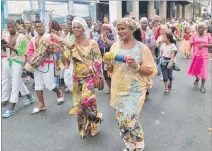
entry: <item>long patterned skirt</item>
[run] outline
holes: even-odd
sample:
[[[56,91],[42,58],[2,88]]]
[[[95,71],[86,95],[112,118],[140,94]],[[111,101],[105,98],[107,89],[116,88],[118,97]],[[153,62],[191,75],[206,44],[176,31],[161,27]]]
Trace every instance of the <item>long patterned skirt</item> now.
[[[143,132],[142,127],[139,121],[139,115],[142,110],[143,105],[145,100],[146,92],[146,88],[142,88],[141,93],[141,94],[134,91],[135,92],[131,92],[131,94],[120,99],[120,96],[117,100],[117,102],[113,102],[112,104],[116,103],[115,104],[117,105],[113,106],[116,110],[116,118],[118,122],[119,127],[120,135],[123,140],[125,144],[126,148],[125,150],[130,151],[134,151],[134,150],[138,151],[142,151],[143,150],[145,146],[144,141],[144,136]]]
[[[134,151],[132,150],[139,149],[141,151],[144,149],[144,140],[143,131],[141,126],[139,122],[139,116],[135,114],[131,115],[125,115],[121,112],[117,112],[116,115],[116,117],[118,121],[120,132],[120,134],[125,143],[126,147],[129,151]]]
[[[102,121],[102,115],[101,113],[97,113],[97,108],[94,83],[94,78],[92,77],[90,77],[82,79],[78,79],[75,77],[74,76],[73,91],[74,107],[79,107],[79,111],[77,115],[78,127],[79,133],[82,138],[91,134],[93,136],[95,132],[96,130],[97,132],[98,127]]]

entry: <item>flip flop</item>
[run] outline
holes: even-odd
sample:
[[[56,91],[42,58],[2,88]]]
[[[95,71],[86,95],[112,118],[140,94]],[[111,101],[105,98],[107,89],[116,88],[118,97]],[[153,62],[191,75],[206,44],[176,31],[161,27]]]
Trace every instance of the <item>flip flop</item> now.
[[[165,89],[164,93],[166,96],[169,92],[169,89]]]
[[[61,98],[57,98],[57,105],[62,105],[64,102],[64,95],[62,91],[61,90],[62,96]]]
[[[199,81],[199,79],[196,79],[194,83],[194,85],[198,85]]]
[[[36,108],[34,108],[31,114],[32,115],[42,112],[46,111],[46,107],[45,107],[41,109],[40,110],[37,106]]]
[[[202,86],[200,90],[201,92],[202,93],[206,93],[206,89],[203,87]]]
[[[64,102],[64,97],[60,98],[57,99],[57,104],[60,105],[62,105]]]

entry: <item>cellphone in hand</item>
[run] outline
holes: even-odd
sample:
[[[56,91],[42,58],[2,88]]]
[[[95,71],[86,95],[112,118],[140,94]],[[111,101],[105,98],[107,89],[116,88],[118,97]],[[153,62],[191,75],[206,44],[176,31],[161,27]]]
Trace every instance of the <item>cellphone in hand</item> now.
[[[7,44],[7,43],[3,38],[1,41],[1,44]]]

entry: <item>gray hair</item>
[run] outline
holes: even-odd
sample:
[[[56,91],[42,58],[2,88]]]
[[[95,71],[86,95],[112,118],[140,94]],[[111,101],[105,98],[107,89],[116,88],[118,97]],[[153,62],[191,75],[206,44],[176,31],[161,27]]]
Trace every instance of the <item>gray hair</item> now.
[[[197,26],[197,28],[200,27],[206,28],[206,23],[204,22],[199,22]]]
[[[146,17],[142,17],[140,20],[140,22],[148,22],[148,19]]]

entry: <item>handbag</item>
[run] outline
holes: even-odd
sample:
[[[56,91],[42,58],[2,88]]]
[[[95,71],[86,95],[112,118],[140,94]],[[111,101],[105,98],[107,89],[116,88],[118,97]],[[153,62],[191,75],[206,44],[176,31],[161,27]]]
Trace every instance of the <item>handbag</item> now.
[[[104,88],[104,80],[103,76],[97,75],[95,72],[94,67],[93,69],[94,57],[94,53],[92,48],[91,48],[92,62],[92,71],[94,78],[95,81],[94,82],[95,89],[96,88],[99,90],[103,90]],[[78,53],[82,60],[85,65],[89,68],[90,67],[86,65],[88,64],[86,64],[84,59],[83,58],[81,53],[79,51]]]

